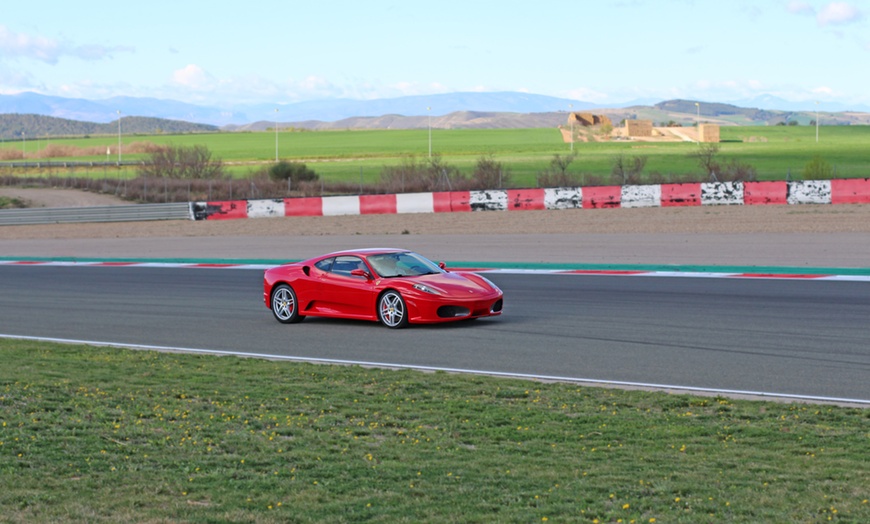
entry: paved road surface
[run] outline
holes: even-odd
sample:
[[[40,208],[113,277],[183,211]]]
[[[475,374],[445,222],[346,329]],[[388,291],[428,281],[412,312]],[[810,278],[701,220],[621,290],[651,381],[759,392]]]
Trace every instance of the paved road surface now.
[[[625,382],[854,399],[870,401],[870,287],[867,283],[841,282],[625,277],[490,275],[506,292],[506,310],[501,317],[445,326],[417,327],[401,331],[388,330],[372,323],[311,319],[292,327],[275,322],[261,300],[261,272],[248,270],[0,266],[0,333],[134,344],[197,348],[326,359],[334,359]]]

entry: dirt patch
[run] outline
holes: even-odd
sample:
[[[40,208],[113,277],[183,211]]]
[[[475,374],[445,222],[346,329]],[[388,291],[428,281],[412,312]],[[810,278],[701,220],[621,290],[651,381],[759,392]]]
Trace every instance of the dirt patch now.
[[[19,199],[25,202],[27,207],[63,208],[68,207],[86,207],[120,205],[130,205],[130,202],[114,196],[71,189],[48,189],[7,187],[0,189],[0,196]]]

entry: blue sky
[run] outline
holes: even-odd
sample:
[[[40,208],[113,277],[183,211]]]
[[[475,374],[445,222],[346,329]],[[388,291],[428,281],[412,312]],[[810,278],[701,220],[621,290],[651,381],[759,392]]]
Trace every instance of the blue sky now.
[[[870,0],[830,1],[802,0],[652,0],[420,1],[257,0],[226,2],[183,0],[142,2],[45,0],[36,2],[5,2],[0,17],[0,94],[31,91],[49,95],[93,99],[121,96],[151,97],[227,107],[244,103],[286,103],[334,98],[369,99],[466,91],[521,91],[604,104],[634,100],[683,98],[729,102],[767,94],[794,101],[870,104]]]

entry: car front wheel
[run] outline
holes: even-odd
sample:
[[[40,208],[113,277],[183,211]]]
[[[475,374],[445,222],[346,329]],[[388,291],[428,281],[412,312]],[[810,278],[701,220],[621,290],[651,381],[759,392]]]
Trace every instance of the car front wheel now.
[[[408,326],[408,316],[405,302],[398,292],[390,290],[381,295],[378,301],[378,317],[381,323],[388,328],[397,329]]]
[[[279,322],[287,324],[301,322],[305,317],[299,314],[297,297],[294,291],[289,285],[282,284],[273,289],[271,301],[271,309],[274,316]]]

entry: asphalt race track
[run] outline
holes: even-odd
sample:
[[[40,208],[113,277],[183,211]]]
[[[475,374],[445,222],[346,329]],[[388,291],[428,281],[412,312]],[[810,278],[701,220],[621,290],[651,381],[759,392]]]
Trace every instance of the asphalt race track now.
[[[487,275],[506,291],[505,313],[500,317],[439,326],[416,326],[395,332],[374,323],[310,318],[297,325],[279,325],[262,303],[262,271],[237,269],[0,266],[0,334],[297,357],[635,384],[870,402],[870,284],[859,282],[786,280],[495,274]]]

